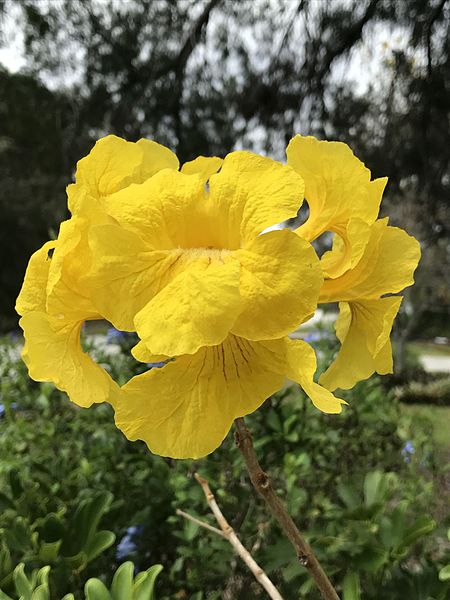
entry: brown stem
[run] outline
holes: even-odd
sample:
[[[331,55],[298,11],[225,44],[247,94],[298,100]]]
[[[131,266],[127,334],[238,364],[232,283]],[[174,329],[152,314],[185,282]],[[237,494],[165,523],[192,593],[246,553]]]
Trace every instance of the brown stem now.
[[[339,600],[339,597],[309,545],[304,539],[282,502],[273,489],[270,478],[261,468],[254,450],[252,437],[242,417],[235,420],[236,432],[235,436],[237,445],[243,456],[252,483],[257,492],[261,495],[268,505],[272,513],[291,542],[294,547],[300,564],[308,569],[322,595],[325,600]]]

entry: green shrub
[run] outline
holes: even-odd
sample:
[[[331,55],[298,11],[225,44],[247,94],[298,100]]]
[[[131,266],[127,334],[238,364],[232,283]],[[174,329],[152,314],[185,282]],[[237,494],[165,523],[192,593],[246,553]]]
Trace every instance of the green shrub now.
[[[80,600],[88,578],[97,577],[106,585],[123,559],[131,558],[140,572],[157,562],[165,566],[159,582],[161,600],[189,598],[195,600],[222,598],[225,592],[238,600],[266,597],[227,542],[174,515],[178,507],[214,524],[202,492],[192,475],[198,471],[209,480],[222,509],[243,542],[269,574],[286,598],[318,598],[312,584],[250,485],[231,433],[218,451],[200,461],[176,461],[151,455],[142,442],[129,443],[115,427],[111,408],[104,404],[81,410],[50,385],[31,383],[15,352],[1,352],[3,364],[1,390],[5,413],[0,422],[0,490],[8,489],[9,508],[0,512],[0,529],[18,522],[26,525],[27,544],[18,550],[5,535],[2,540],[10,556],[9,574],[22,562],[30,572],[51,563],[50,581],[59,594],[72,592]],[[319,413],[298,389],[289,386],[268,400],[261,409],[246,419],[254,437],[256,450],[298,525],[304,531],[345,600],[353,600],[361,588],[364,598],[376,600],[381,597],[402,600],[426,578],[432,578],[434,599],[448,590],[448,582],[439,580],[438,573],[450,560],[443,526],[435,527],[433,516],[435,497],[433,445],[427,432],[402,415],[400,403],[375,377],[343,395],[350,404],[339,417]],[[102,527],[117,537],[118,545],[106,547],[94,559],[83,561],[83,568],[69,572],[69,584],[63,589],[57,574],[67,568],[67,559],[83,550],[77,528],[72,527],[74,548],[59,547],[55,560],[30,561],[31,551],[56,540],[48,536],[46,525],[59,518],[65,528],[79,509],[105,494],[112,496],[101,516]],[[103,338],[89,338],[85,346],[117,377],[125,380],[142,367],[120,353],[120,343],[116,352]],[[402,450],[411,439],[416,452],[410,461]],[[324,342],[319,352],[325,355],[333,350]],[[14,494],[11,487],[17,480],[23,490]],[[134,533],[130,544],[122,543],[130,537],[130,525]]]

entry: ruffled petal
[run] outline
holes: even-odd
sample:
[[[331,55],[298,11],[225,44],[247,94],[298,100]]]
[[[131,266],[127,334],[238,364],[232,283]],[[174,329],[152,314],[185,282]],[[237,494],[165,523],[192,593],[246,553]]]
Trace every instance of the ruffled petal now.
[[[387,178],[377,179],[371,182],[371,173],[360,160],[356,158],[350,148],[345,143],[320,141],[314,138],[297,135],[290,142],[287,149],[288,162],[305,180],[305,194],[310,210],[308,220],[295,231],[310,242],[326,231],[332,231],[343,238],[346,248],[346,253],[337,253],[333,256],[328,255],[324,269],[329,277],[337,277],[356,264],[362,253],[361,244],[364,240],[361,228],[353,229],[348,224],[353,218],[370,225],[376,220]],[[355,241],[355,232],[359,233]]]
[[[200,177],[192,177],[173,170],[165,169],[141,184],[133,184],[109,196],[103,202],[104,210],[123,227],[141,237],[150,249],[160,250],[209,246],[216,247],[214,236],[215,223],[208,222],[207,208],[205,200],[206,193],[204,184]]]
[[[208,157],[200,156],[193,160],[185,163],[184,163],[181,169],[181,173],[188,175],[198,175],[203,182],[207,182],[209,178],[219,170],[223,162],[223,159],[216,157]]]
[[[356,266],[363,256],[371,235],[371,226],[360,218],[351,218],[345,226],[335,228],[335,236],[333,240],[333,245],[331,250],[324,253],[321,259],[321,266],[325,277],[335,279]]]
[[[347,403],[345,401],[334,396],[329,390],[314,382],[313,378],[317,367],[316,355],[312,347],[302,340],[295,340],[285,339],[286,351],[287,377],[300,385],[316,407],[322,412],[330,414],[337,414],[342,412],[342,405]]]
[[[95,319],[100,317],[91,300],[89,287],[86,283],[85,275],[91,266],[92,257],[88,242],[87,233],[89,229],[89,222],[83,218],[73,217],[61,224],[57,242],[50,264],[46,288],[46,312],[67,323]]]
[[[50,317],[45,312],[31,312],[25,314],[20,320],[20,325],[24,331],[25,343],[23,354],[24,361],[28,366],[30,377],[36,381],[52,381],[58,389],[65,391],[73,402],[83,407],[88,407],[93,404],[109,400],[117,386],[108,374],[86,354],[82,350],[80,343],[80,336],[81,322],[69,323]]]
[[[45,311],[46,303],[46,288],[51,261],[50,256],[53,252],[57,244],[56,240],[47,242],[38,250],[32,255],[29,261],[21,290],[17,299],[15,309],[20,316],[33,311]]]
[[[335,360],[319,379],[320,383],[332,391],[337,388],[348,389],[354,386],[357,382],[368,378],[375,372],[382,374],[392,373],[392,351],[389,337],[395,317],[402,301],[401,297],[393,296],[374,300],[362,300],[349,303],[340,303],[340,315],[335,326],[337,335],[342,345]]]
[[[281,387],[285,378],[286,365],[278,352],[284,344],[263,344],[250,342],[231,336],[220,346],[203,348],[193,355],[180,357],[160,369],[154,369],[129,381],[122,389],[115,404],[116,424],[130,440],[142,439],[154,453],[175,458],[197,458],[207,455],[220,445],[230,429],[234,419],[254,411],[272,394]]]
[[[142,138],[136,144],[143,153],[143,157],[138,167],[133,174],[133,183],[140,183],[151,177],[163,169],[172,169],[177,170],[179,167],[179,161],[176,155],[168,148],[152,140]]]
[[[371,227],[371,234],[363,256],[355,267],[337,279],[326,280],[320,295],[320,302],[349,301],[354,300],[376,298],[388,293],[397,293],[414,282],[413,275],[420,258],[420,245],[417,240],[398,228],[388,226],[386,218],[378,221]]]
[[[228,241],[228,248],[235,249],[251,241],[264,230],[269,227],[296,216],[303,200],[304,187],[302,178],[289,167],[265,157],[242,151],[229,153],[224,159],[220,173],[212,176],[210,180],[210,191],[212,200],[218,211],[225,231],[224,236]]]
[[[136,316],[134,322],[137,333],[153,354],[161,354],[172,356],[195,353],[200,347],[219,344],[226,338],[242,308],[242,302],[239,290],[240,265],[234,258],[224,262],[219,258],[214,261],[201,262],[197,261],[187,268],[157,294]]]
[[[170,150],[150,140],[141,140],[136,143],[128,142],[114,135],[109,135],[97,141],[89,155],[79,161],[77,165],[76,178],[76,184],[86,188],[93,198],[98,198],[109,195],[134,183],[141,183],[162,169],[169,168],[177,169],[179,165],[178,159]]]
[[[244,303],[244,308],[233,327],[232,332],[239,336],[254,340],[281,338],[294,330],[316,309],[319,291],[323,281],[319,261],[312,246],[289,230],[269,232],[257,237],[242,250],[236,251],[235,255],[241,266],[240,290]]]
[[[154,251],[136,234],[117,225],[94,226],[89,233],[89,244],[95,258],[88,279],[92,301],[99,312],[119,330],[134,331],[134,317],[160,290],[183,270],[182,250]]]
[[[156,355],[150,352],[148,348],[141,339],[131,350],[132,356],[138,361],[145,363],[157,363],[166,361],[171,360],[171,357],[166,355]]]

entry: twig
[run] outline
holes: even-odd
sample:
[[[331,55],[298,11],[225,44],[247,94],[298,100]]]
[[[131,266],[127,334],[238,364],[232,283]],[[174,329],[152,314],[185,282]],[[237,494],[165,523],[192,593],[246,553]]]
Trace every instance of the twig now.
[[[212,526],[205,522],[177,508],[176,514],[185,518],[185,519],[190,521],[216,534],[224,538],[228,537],[221,531],[217,528]]]
[[[252,437],[242,417],[235,420],[236,432],[236,443],[243,456],[251,481],[255,489],[265,500],[274,516],[293,545],[300,563],[308,569],[322,595],[325,600],[339,600],[339,597],[310,547],[301,534],[282,502],[273,489],[269,476],[261,468],[254,450]]]
[[[274,600],[284,600],[267,575],[252,557],[250,553],[243,545],[232,528],[229,524],[221,511],[209,486],[208,482],[197,473],[194,476],[202,488],[209,506],[217,521],[222,531],[215,530],[226,538],[251,571],[256,579],[267,592],[270,598]],[[206,524],[196,519],[194,522],[197,522],[203,526]],[[207,529],[216,529],[208,525]],[[191,516],[189,520],[195,520]],[[182,514],[184,517],[187,513]]]

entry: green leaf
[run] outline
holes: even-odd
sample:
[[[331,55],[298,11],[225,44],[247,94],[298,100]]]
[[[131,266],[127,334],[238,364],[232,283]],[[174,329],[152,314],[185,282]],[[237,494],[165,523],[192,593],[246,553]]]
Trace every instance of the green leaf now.
[[[14,570],[14,575],[13,575],[16,591],[20,596],[24,596],[25,600],[30,600],[32,592],[32,587],[28,579],[25,574],[24,569],[25,566],[24,563],[19,563]]]
[[[274,410],[270,410],[266,418],[266,422],[269,427],[276,432],[282,432],[283,430],[283,426],[279,416]]]
[[[446,581],[450,580],[450,564],[448,564],[439,571],[439,580],[442,581]]]
[[[29,550],[33,543],[32,534],[28,525],[23,517],[17,517],[13,525],[5,533],[6,542],[11,549],[18,550],[23,553]]]
[[[382,548],[378,547],[373,547],[371,548],[365,548],[361,554],[353,560],[354,566],[356,566],[360,569],[365,571],[374,573],[379,570],[386,561],[388,557],[388,553]]]
[[[15,499],[19,499],[23,494],[24,490],[22,483],[21,478],[18,471],[13,468],[9,473],[9,481],[12,493]]]
[[[385,548],[388,549],[398,546],[400,544],[404,534],[405,526],[406,513],[408,505],[408,501],[403,501],[397,506],[390,517],[385,517],[381,520],[380,527],[380,536]]]
[[[12,568],[12,562],[10,553],[9,548],[4,544],[0,551],[0,577],[11,572]]]
[[[58,555],[62,543],[62,539],[58,541],[49,543],[45,542],[42,542],[41,546],[38,553],[39,558],[44,562],[48,563],[55,561]]]
[[[114,576],[111,587],[111,594],[114,600],[133,600],[133,585],[134,565],[130,560],[122,564],[117,570]]]
[[[31,596],[31,600],[50,600],[49,592],[48,587],[47,585],[40,585],[39,587],[34,590]]]
[[[112,600],[111,596],[108,590],[104,584],[98,579],[92,578],[87,581],[85,585],[85,590],[86,600]]]
[[[10,596],[6,595],[1,589],[0,591],[0,600],[13,600]]]
[[[343,600],[360,600],[361,596],[360,579],[358,574],[354,572],[348,572],[345,577],[343,583]]]
[[[84,550],[86,545],[90,542],[104,513],[108,510],[112,500],[112,495],[108,492],[96,494],[93,498],[81,502],[76,511],[71,524],[71,530],[70,539],[75,539],[77,542],[77,547],[71,549],[74,553]]]
[[[61,519],[57,514],[52,513],[46,516],[40,529],[40,537],[46,542],[52,543],[60,540],[64,537],[65,533],[65,528],[63,523]]]
[[[436,526],[436,522],[432,519],[425,515],[420,516],[412,526],[406,530],[405,535],[402,541],[402,546],[410,546],[414,544],[419,538],[424,536],[431,532]]]
[[[105,530],[97,533],[95,535],[91,541],[89,541],[85,548],[85,552],[87,557],[87,560],[90,561],[94,559],[113,544],[116,538],[114,533],[110,531]]]
[[[15,505],[12,499],[2,492],[0,492],[0,510],[3,511],[8,508],[11,509],[15,509]]]
[[[159,574],[163,569],[163,565],[154,565],[145,572],[146,577],[137,584],[134,589],[134,600],[152,600],[155,583],[157,578]]]
[[[368,473],[367,474],[364,480],[364,502],[367,507],[370,507],[381,500],[380,496],[383,496],[384,486],[383,487],[384,474],[380,471],[376,470]]]
[[[70,593],[66,595],[60,600],[75,600],[74,594]]]
[[[48,585],[49,583],[49,575],[51,568],[48,564],[40,569],[39,570],[37,576],[37,582],[40,584]]]
[[[358,493],[354,487],[350,484],[342,482],[339,482],[336,489],[339,496],[348,509],[353,510],[361,505],[361,500]]]

